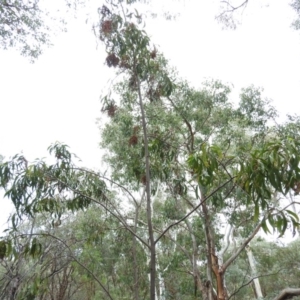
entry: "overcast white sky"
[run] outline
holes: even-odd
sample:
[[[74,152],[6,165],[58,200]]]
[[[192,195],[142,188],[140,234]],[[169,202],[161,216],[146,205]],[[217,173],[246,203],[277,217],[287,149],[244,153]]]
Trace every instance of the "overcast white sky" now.
[[[57,140],[69,145],[88,167],[100,167],[99,131],[95,122],[97,117],[101,117],[99,97],[113,73],[104,64],[105,54],[100,44],[97,50],[95,38],[89,26],[85,25],[84,19],[79,18],[70,22],[67,33],[61,33],[53,39],[54,46],[46,51],[35,64],[31,64],[14,50],[0,51],[0,111],[0,154],[8,157],[22,151],[30,160],[47,155],[47,147]],[[180,11],[181,16],[174,23],[158,19],[148,20],[146,30],[152,35],[152,40],[178,70],[180,75],[190,81],[193,85],[198,86],[206,78],[216,78],[234,84],[236,96],[240,88],[252,84],[264,87],[266,96],[273,99],[275,105],[281,113],[298,113],[300,93],[300,34],[289,27],[295,15],[286,1],[272,0],[267,8],[260,5],[268,2],[252,0],[242,19],[242,24],[236,31],[223,31],[214,18],[218,1],[183,0],[171,6],[165,5],[166,10]],[[0,225],[5,222],[9,208],[6,201],[2,201],[0,213]],[[160,6],[167,2],[160,1]]]

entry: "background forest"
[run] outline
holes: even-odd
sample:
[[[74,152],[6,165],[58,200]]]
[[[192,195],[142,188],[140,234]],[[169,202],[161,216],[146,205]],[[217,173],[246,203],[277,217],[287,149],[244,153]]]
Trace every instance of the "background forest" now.
[[[113,76],[108,89],[101,96],[101,118],[98,123],[101,136],[100,147],[103,151],[103,162],[98,168],[90,169],[83,166],[66,144],[56,142],[48,147],[50,158],[29,161],[22,153],[7,159],[1,156],[0,173],[0,187],[16,208],[0,241],[0,298],[4,300],[23,299],[31,300],[104,299],[149,299],[154,300],[183,299],[223,300],[234,299],[299,299],[300,245],[299,236],[300,144],[299,134],[300,120],[297,115],[290,115],[283,121],[278,119],[279,113],[261,89],[252,85],[241,89],[238,101],[232,101],[233,86],[210,78],[196,88],[179,75],[157,45],[153,44],[147,33],[147,16],[138,1],[109,0],[97,9],[98,20],[92,26],[98,42],[105,48],[105,66]],[[0,33],[2,49],[13,47],[34,62],[41,55],[45,46],[51,43],[51,32],[45,20],[52,17],[39,1],[8,1],[0,1]],[[236,15],[243,9],[247,9],[248,1],[238,3],[222,1],[217,18],[223,26],[236,27]],[[292,243],[269,242],[268,236],[273,234],[283,238],[288,233],[295,237]],[[67,11],[77,11],[84,3],[66,2]],[[62,31],[65,25],[64,18],[56,18],[57,28]],[[300,2],[294,1],[290,5],[298,15],[300,9]],[[299,30],[299,20],[295,19],[291,26]],[[164,17],[173,19],[174,15],[165,13]]]

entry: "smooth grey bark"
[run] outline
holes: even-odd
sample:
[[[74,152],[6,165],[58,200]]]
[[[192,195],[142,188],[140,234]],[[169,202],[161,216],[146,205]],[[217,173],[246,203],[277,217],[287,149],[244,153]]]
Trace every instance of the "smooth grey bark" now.
[[[250,266],[252,275],[252,277],[254,277],[253,281],[256,294],[257,299],[263,299],[263,296],[259,280],[257,276],[257,271],[254,257],[251,249],[249,245],[245,248]]]
[[[150,260],[150,300],[155,300],[156,296],[156,288],[155,284],[156,278],[156,246],[153,233],[152,214],[151,192],[150,187],[150,159],[148,145],[147,131],[146,118],[144,108],[143,99],[141,93],[141,84],[139,79],[138,74],[135,74],[137,79],[138,93],[139,102],[141,113],[142,124],[144,139],[145,159],[146,171],[145,169],[146,177],[146,191],[147,213],[147,221],[149,238]]]
[[[190,259],[192,266],[193,273],[195,284],[195,288],[194,286],[195,291],[194,292],[194,296],[197,297],[197,289],[199,289],[203,295],[207,294],[206,291],[206,289],[202,283],[197,264],[198,256],[198,250],[196,238],[191,225],[189,221],[186,218],[185,223],[186,225],[191,237],[192,241],[193,251],[192,255]]]
[[[236,250],[228,260],[224,263],[222,269],[223,267],[224,273],[226,269],[227,269],[246,247],[250,242],[256,235],[260,229],[262,225],[262,223],[267,214],[266,214],[264,218],[262,220],[255,228],[251,234],[250,234],[248,238],[244,240],[240,247]]]
[[[136,237],[132,235],[133,241],[133,247],[132,251],[134,268],[134,298],[135,300],[139,300],[139,277],[138,270],[137,251],[137,242]],[[137,230],[137,225],[139,214],[139,207],[137,204],[136,208],[134,224],[134,229],[135,235]]]
[[[213,289],[213,285],[212,268],[213,267],[212,256],[214,249],[213,240],[211,230],[210,218],[208,212],[207,206],[205,201],[201,201],[202,203],[202,210],[204,218],[203,217],[204,223],[204,232],[206,241],[207,253],[207,280],[206,284],[207,290],[207,300],[215,300]],[[205,196],[200,188],[201,195],[201,199],[205,199]]]

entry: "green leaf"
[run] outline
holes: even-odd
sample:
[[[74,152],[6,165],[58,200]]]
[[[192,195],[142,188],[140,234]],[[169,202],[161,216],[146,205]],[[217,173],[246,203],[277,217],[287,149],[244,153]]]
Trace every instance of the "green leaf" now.
[[[1,242],[0,240],[0,260],[3,260],[7,253],[7,248],[6,241],[2,240]]]
[[[271,233],[268,227],[265,219],[264,219],[261,224],[262,224],[262,228],[266,234]]]
[[[259,212],[260,210],[258,202],[256,202],[255,205],[254,217],[254,221],[257,222],[259,217]]]
[[[297,214],[294,212],[290,210],[284,210],[291,216],[292,216],[293,219],[298,222],[299,221],[299,217],[298,214]]]
[[[282,237],[284,234],[287,228],[288,224],[288,222],[285,216],[283,214],[282,221],[282,225],[280,227],[280,231],[279,229],[280,235],[279,237]]]
[[[196,186],[195,191],[196,199],[199,199],[199,188],[200,187]]]

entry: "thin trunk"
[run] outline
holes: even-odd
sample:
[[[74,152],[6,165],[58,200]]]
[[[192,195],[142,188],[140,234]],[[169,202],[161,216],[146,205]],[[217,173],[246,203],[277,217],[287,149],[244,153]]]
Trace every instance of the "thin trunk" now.
[[[202,210],[204,215],[204,229],[206,241],[207,253],[207,279],[206,283],[207,293],[206,299],[211,300],[215,300],[214,297],[213,290],[212,269],[213,265],[212,256],[213,258],[212,239],[210,229],[210,221],[207,208],[205,201],[204,201],[201,206],[202,206]],[[205,199],[202,196],[201,199]]]
[[[191,260],[192,267],[194,279],[194,295],[196,300],[198,290],[201,291],[202,295],[205,294],[203,295],[207,294],[206,288],[203,284],[201,280],[200,274],[197,266],[198,254],[198,250],[196,238],[193,232],[192,226],[191,225],[188,220],[185,220],[185,223],[191,236],[193,248],[193,252],[192,256],[190,260]]]
[[[233,228],[230,224],[228,231],[227,229],[223,240],[223,245],[222,249],[218,252],[216,251],[218,259],[219,270],[221,268],[223,271],[223,283],[225,291],[227,291],[227,289],[225,279],[225,270],[222,269],[223,264],[224,260],[224,256],[229,247],[230,243],[230,235],[232,234]]]
[[[269,212],[267,212],[260,222],[257,225],[249,236],[249,237],[244,240],[241,244],[235,251],[231,256],[232,257],[228,258],[226,262],[225,261],[222,267],[224,273],[227,269],[240,254],[246,247],[249,243],[256,235],[260,229],[262,225],[262,224],[266,218],[268,216]]]
[[[219,259],[219,264],[222,265],[223,265],[224,259],[224,255],[228,249],[230,244],[230,235],[231,237],[233,230],[233,228],[230,224],[228,231],[227,229],[224,236],[223,241],[222,249],[220,250],[218,255]]]
[[[134,298],[135,300],[139,300],[139,280],[138,271],[137,252],[137,241],[135,236],[134,235],[132,236],[133,240],[133,252],[132,250],[134,269]],[[139,212],[139,208],[140,207],[136,206],[136,212],[135,216],[134,231],[136,235],[136,233],[137,225]]]
[[[161,271],[157,271],[157,282],[156,291],[157,289],[156,295],[157,299],[161,300],[165,300],[165,295],[164,280],[162,276],[162,272]],[[158,261],[157,264],[157,270],[161,269],[160,268]]]
[[[141,93],[141,89],[140,82],[139,78],[137,74],[135,74],[137,79],[139,101],[141,112],[142,123],[144,139],[145,159],[146,171],[145,169],[146,177],[146,189],[147,211],[147,220],[149,240],[150,256],[150,300],[155,300],[156,296],[155,297],[156,288],[155,290],[156,268],[156,248],[153,231],[152,216],[152,205],[151,201],[150,180],[150,159],[148,147],[148,142],[147,131],[146,120],[143,101]]]
[[[256,276],[257,276],[257,272],[255,262],[255,260],[251,249],[248,245],[245,249],[247,254],[248,260],[250,265],[252,277],[254,277],[253,281],[256,295],[257,299],[263,299],[263,296],[259,280]]]
[[[207,246],[207,262],[208,292],[208,300],[213,300],[215,299],[220,300],[224,300],[228,299],[228,295],[224,283],[224,273],[222,268],[220,268],[217,255],[216,254],[215,247],[214,238],[211,226],[211,222],[207,206],[205,201],[202,202],[202,208],[204,216],[204,220],[205,234]],[[213,290],[212,281],[212,272],[213,272],[216,280],[217,288],[217,298]]]

